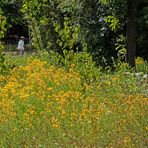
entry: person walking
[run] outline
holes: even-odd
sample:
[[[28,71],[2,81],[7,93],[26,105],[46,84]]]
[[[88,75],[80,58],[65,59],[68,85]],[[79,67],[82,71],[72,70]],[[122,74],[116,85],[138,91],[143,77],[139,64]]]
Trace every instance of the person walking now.
[[[23,55],[24,53],[24,38],[25,37],[21,36],[20,40],[19,40],[17,49],[20,51],[20,55]]]

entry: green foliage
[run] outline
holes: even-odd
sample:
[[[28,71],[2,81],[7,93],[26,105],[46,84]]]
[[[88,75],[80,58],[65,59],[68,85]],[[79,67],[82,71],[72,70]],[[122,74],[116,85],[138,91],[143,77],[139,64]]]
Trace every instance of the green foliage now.
[[[69,50],[74,50],[75,52],[87,50],[92,56],[92,58],[96,63],[98,65],[112,65],[111,57],[117,58],[125,55],[125,39],[122,37],[126,35],[127,15],[127,1],[123,0],[100,0],[102,1],[94,0],[55,0],[30,0],[32,1],[24,0],[21,1],[17,0],[10,1],[8,0],[2,0],[0,3],[3,9],[5,8],[5,14],[9,14],[7,16],[8,20],[12,20],[11,24],[22,24],[21,20],[28,26],[31,36],[31,42],[33,47],[38,50],[56,51],[62,55],[64,50],[71,51]],[[143,1],[139,1],[139,17],[138,19],[139,33],[137,41],[138,42],[137,47],[138,47],[137,54],[142,53],[147,59],[147,41],[146,43],[147,34],[144,32],[147,32],[147,6],[144,7]],[[16,16],[12,15],[15,9],[17,11]],[[9,8],[12,8],[12,14],[10,16]],[[22,13],[24,18],[20,19],[19,15],[22,18]],[[121,36],[119,35],[124,34]]]
[[[62,61],[63,65],[67,67],[65,68],[68,69],[73,65],[77,72],[79,72],[82,77],[83,82],[85,82],[89,83],[93,81],[98,79],[100,75],[99,71],[102,69],[98,67],[98,69],[95,65],[95,63],[92,59],[92,56],[88,53],[84,51],[85,52],[76,52],[72,51],[68,52],[65,51],[64,53],[64,57]]]
[[[40,58],[43,60],[47,60],[50,64],[55,65],[56,67],[60,67],[62,66],[66,71],[70,71],[68,70],[72,68],[71,67],[77,71],[81,75],[83,82],[89,83],[95,80],[98,80],[100,75],[101,67],[96,67],[96,65],[94,61],[93,62],[92,57],[89,53],[85,52],[75,52],[72,50],[69,51],[65,50],[63,51],[64,55],[62,57],[61,54],[59,54],[53,51],[48,52],[50,53],[43,52],[40,54]]]
[[[6,27],[5,29],[6,23],[6,17],[2,15],[4,14],[2,12],[0,8],[0,54],[1,54],[3,49],[3,45],[1,39],[3,38],[6,31]]]
[[[1,0],[0,3],[0,5],[4,15],[7,17],[7,29],[11,28],[12,27],[14,26],[12,25],[17,25],[17,24],[21,25],[26,23],[24,21],[22,15],[22,14],[20,10],[22,5],[22,0]]]
[[[116,17],[112,16],[107,16],[105,20],[106,23],[109,24],[109,28],[110,27],[112,31],[118,30],[120,27],[120,23],[118,19]]]
[[[114,14],[110,10],[108,5],[102,5],[99,0],[90,1],[92,0],[81,1],[79,4],[79,1],[74,1],[64,0],[60,6],[61,6],[62,11],[66,13],[66,12],[71,16],[72,20],[75,24],[78,24],[80,29],[78,37],[82,44],[85,43],[87,48],[87,51],[93,56],[93,60],[95,60],[97,64],[98,65],[102,65],[104,64],[103,60],[106,59],[107,63],[107,65],[111,64],[111,56],[115,57],[116,55],[116,51],[114,51],[115,47],[114,45],[115,43],[115,37],[118,36],[118,32],[120,27],[122,26],[119,20],[119,17]]]
[[[148,74],[148,62],[142,58],[141,57],[137,57],[136,60],[136,68],[137,72],[142,72],[143,73]]]
[[[4,48],[3,44],[1,40],[4,36],[4,34],[6,30],[5,25],[6,27],[6,17],[4,17],[2,12],[0,8],[0,75],[3,74],[5,74],[7,70],[6,64],[5,63],[4,54],[2,52]]]
[[[118,51],[118,58],[122,58],[121,59],[125,58],[126,50],[125,46],[127,45],[125,43],[126,39],[123,35],[122,33],[120,36],[119,34],[119,38],[118,36],[116,41],[118,42],[114,45],[117,47],[114,49]]]
[[[71,25],[73,24],[72,20],[68,19],[70,18],[64,17],[64,21],[63,26],[62,28],[58,22],[54,24],[55,28],[55,30],[59,35],[60,39],[57,40],[57,42],[62,49],[64,50],[65,48],[69,48],[70,50],[74,48],[74,45],[78,42],[79,38],[78,37],[80,30],[79,26],[77,25],[73,26],[75,25]]]

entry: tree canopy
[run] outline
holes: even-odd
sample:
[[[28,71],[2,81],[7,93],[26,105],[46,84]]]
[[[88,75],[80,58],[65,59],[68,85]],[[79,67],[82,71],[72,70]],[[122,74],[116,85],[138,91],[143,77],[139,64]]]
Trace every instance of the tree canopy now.
[[[130,66],[135,66],[135,56],[139,55],[145,57],[143,58],[148,58],[147,50],[148,44],[146,40],[148,32],[148,4],[147,0],[90,0],[34,0],[30,1],[26,0],[2,0],[0,3],[3,14],[7,19],[7,26],[12,27],[17,24],[22,24],[27,25],[30,31],[31,36],[31,40],[35,49],[40,50],[45,49],[49,51],[54,50],[62,54],[64,50],[68,50],[81,51],[86,50],[92,54],[93,58],[98,65],[104,63],[104,58],[107,64],[111,64],[112,57],[116,58],[120,56],[128,62]]]

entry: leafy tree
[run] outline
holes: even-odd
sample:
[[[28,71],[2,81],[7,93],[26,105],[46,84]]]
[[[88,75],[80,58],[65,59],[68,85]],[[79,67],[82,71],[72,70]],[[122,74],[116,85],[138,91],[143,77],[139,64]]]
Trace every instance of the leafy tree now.
[[[148,44],[147,40],[148,36],[148,1],[146,0],[142,0],[144,1],[140,1],[138,5],[138,19],[137,38],[138,36],[137,41],[137,48],[136,55],[139,56],[144,57],[142,58],[148,59]]]
[[[97,64],[101,64],[105,61],[111,65],[110,60],[112,56],[116,57],[119,50],[119,54],[124,54],[126,48],[126,59],[130,66],[135,66],[134,58],[136,53],[136,46],[139,50],[143,48],[144,53],[146,53],[146,48],[147,44],[144,42],[147,36],[143,30],[146,30],[147,26],[147,7],[143,6],[147,3],[146,0],[92,0],[51,0],[31,0],[33,1],[25,0],[1,0],[1,5],[2,9],[5,9],[5,13],[10,23],[8,24],[19,24],[23,23],[28,26],[31,33],[31,40],[35,48],[41,50],[45,49],[49,51],[50,50],[55,50],[62,54],[64,49],[69,50],[74,49],[72,50],[79,51],[86,50],[92,54],[95,61],[97,61]],[[136,7],[140,11],[137,18]],[[9,10],[13,11],[10,15]],[[139,34],[137,39],[137,30]],[[126,38],[126,47],[125,44],[125,36]],[[16,9],[18,13],[14,13]],[[138,40],[138,44],[136,44],[136,40]],[[139,27],[137,28],[137,21]],[[25,17],[22,19],[22,15]]]
[[[80,30],[79,33],[79,39],[81,42],[83,49],[85,46],[85,49],[93,55],[93,59],[98,63],[96,64],[102,64],[102,61],[104,64],[104,59],[108,59],[107,62],[111,64],[109,60],[111,57],[116,55],[116,51],[112,50],[115,43],[114,33],[115,34],[117,33],[115,32],[111,32],[111,30],[108,26],[105,19],[109,14],[107,5],[103,5],[97,0],[85,0],[80,2],[79,0],[64,0],[60,3],[60,7],[63,13],[64,12],[65,12],[70,15],[73,19],[73,23],[79,25]]]
[[[24,22],[24,20],[22,18],[22,14],[20,10],[22,6],[22,0],[1,0],[0,3],[0,8],[2,9],[3,13],[7,18],[7,27],[11,27],[13,25],[19,24],[23,24]]]
[[[63,11],[62,11],[61,7],[60,3],[61,4],[59,0],[55,0],[51,1],[47,0],[40,0],[42,1],[36,0],[30,1],[24,0],[23,3],[22,11],[25,16],[25,18],[28,22],[28,25],[31,30],[32,41],[35,47],[40,50],[45,49],[49,51],[50,50],[55,50],[60,53],[63,54],[63,49],[69,50],[73,49],[77,50],[80,45],[80,41],[78,37],[79,33],[79,24],[77,24],[73,21],[73,17],[71,16],[69,12]]]
[[[22,12],[24,13],[25,17],[25,18],[28,22],[29,26],[31,30],[32,36],[32,40],[35,44],[38,49],[55,49],[60,50],[60,48],[61,48],[57,42],[59,37],[59,35],[56,31],[56,24],[61,26],[62,23],[63,25],[63,21],[64,19],[61,13],[59,12],[56,1],[40,1],[36,0],[30,1],[24,0],[23,3]]]
[[[136,66],[135,65],[135,56],[137,44],[137,39],[140,40],[141,36],[139,39],[137,36],[137,31],[139,28],[141,29],[145,26],[137,28],[137,22],[139,27],[141,25],[139,24],[143,24],[143,23],[139,23],[140,20],[145,18],[147,17],[146,13],[144,16],[138,17],[138,15],[139,15],[137,10],[139,5],[148,3],[147,1],[143,0],[100,0],[104,3],[103,4],[109,5],[112,16],[115,16],[120,19],[125,17],[125,21],[124,26],[125,24],[127,29],[126,36],[126,60],[128,64],[132,67]],[[140,12],[141,12],[140,8],[139,11]],[[122,20],[121,22],[123,22]],[[114,25],[114,22],[113,23]]]
[[[136,45],[137,29],[137,3],[138,5],[137,0],[128,0],[127,7],[127,16],[128,20],[127,29],[127,52],[126,59],[130,66],[135,67],[135,59]]]

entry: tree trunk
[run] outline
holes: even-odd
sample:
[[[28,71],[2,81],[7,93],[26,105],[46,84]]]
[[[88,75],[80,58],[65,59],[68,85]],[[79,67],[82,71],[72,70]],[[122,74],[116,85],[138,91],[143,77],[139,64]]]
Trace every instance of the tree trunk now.
[[[129,66],[134,67],[135,67],[135,58],[136,44],[137,28],[137,0],[128,0],[127,13],[128,20],[127,29],[127,46],[126,61],[129,65]]]

